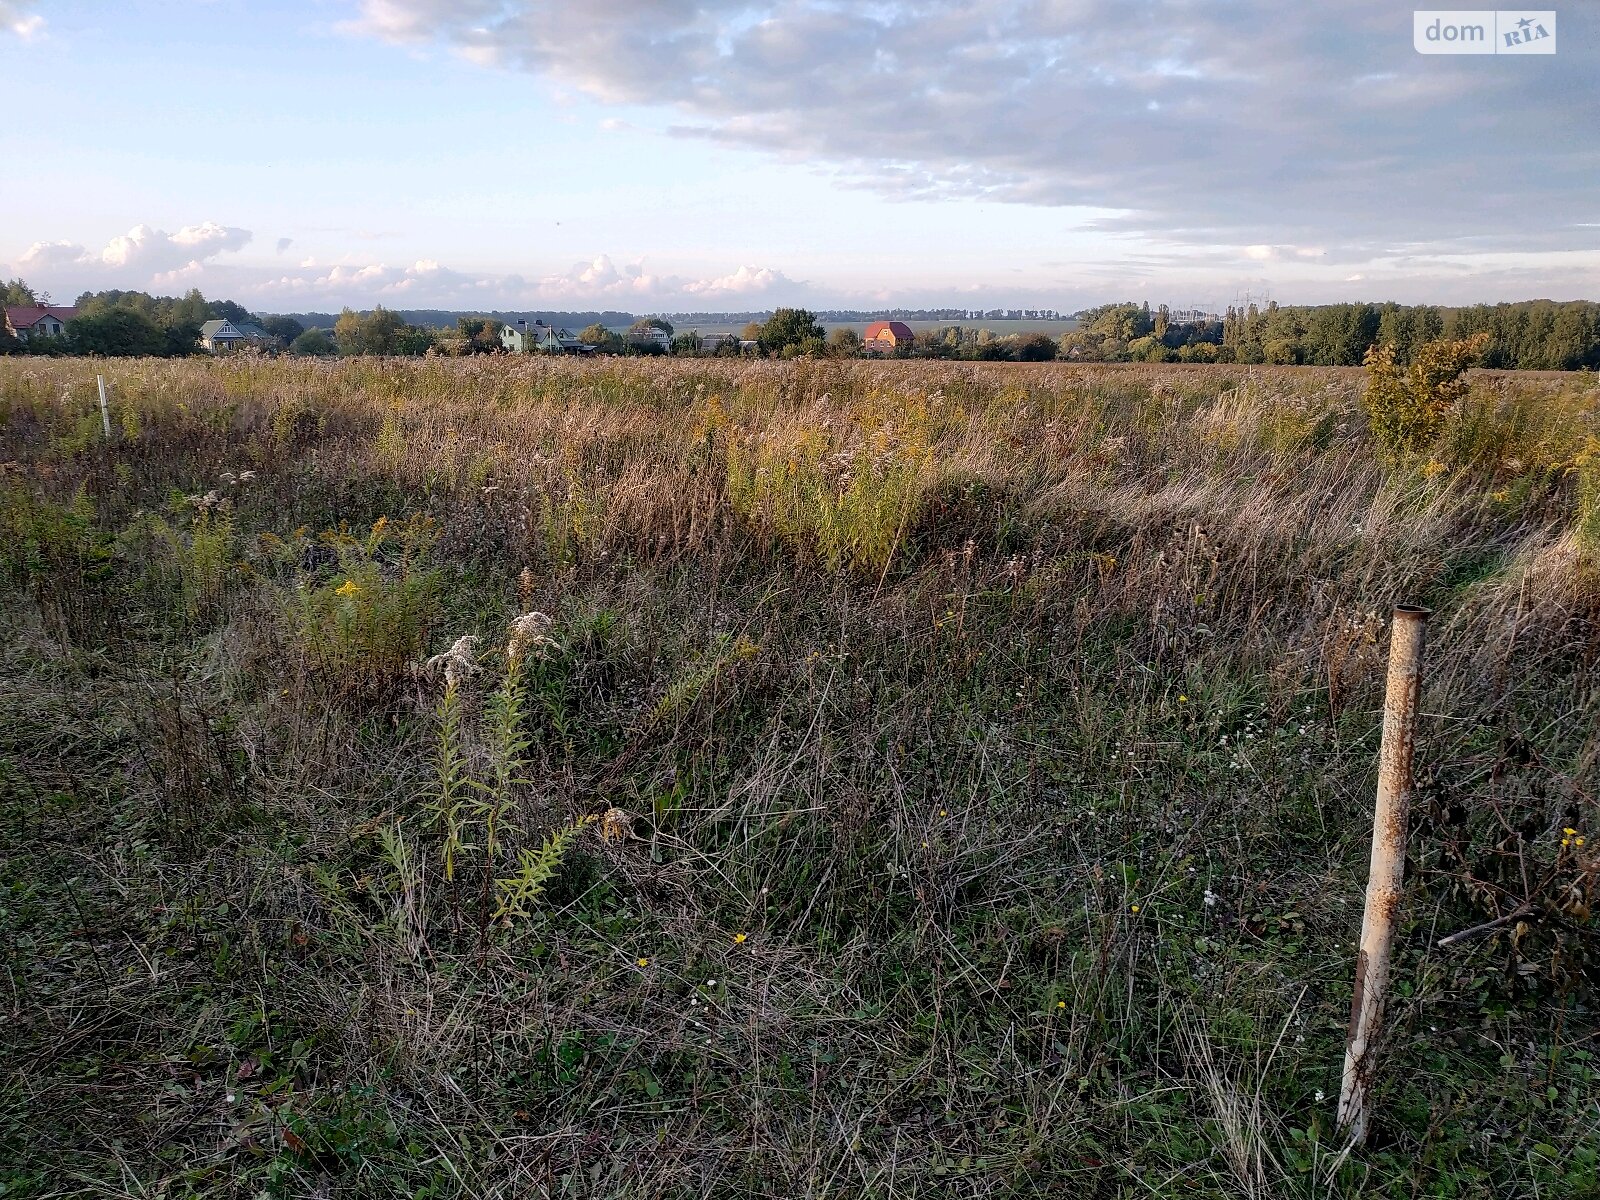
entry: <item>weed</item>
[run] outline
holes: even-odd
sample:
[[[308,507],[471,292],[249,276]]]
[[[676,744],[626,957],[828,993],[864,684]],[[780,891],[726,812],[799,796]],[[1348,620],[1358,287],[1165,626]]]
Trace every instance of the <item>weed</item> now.
[[[1400,418],[1422,393],[1455,400],[1373,432],[1356,370],[947,363],[495,360],[118,362],[115,394],[140,429],[107,444],[90,420],[95,363],[0,359],[0,609],[0,1180],[15,1194],[1038,1196],[1578,1196],[1594,1191],[1596,718],[1594,391],[1588,380],[1532,374],[1398,375]],[[1431,606],[1414,817],[1371,1145],[1347,1151],[1331,1132],[1367,863],[1388,606],[1400,599]]]

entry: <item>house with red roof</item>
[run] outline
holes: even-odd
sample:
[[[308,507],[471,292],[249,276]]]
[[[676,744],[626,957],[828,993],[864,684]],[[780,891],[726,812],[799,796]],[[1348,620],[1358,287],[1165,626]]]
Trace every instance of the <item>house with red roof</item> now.
[[[910,349],[914,340],[914,331],[904,322],[891,320],[875,322],[868,326],[863,337],[863,346],[865,350],[882,353],[892,353],[900,349]]]
[[[26,305],[22,306],[6,306],[4,310],[4,329],[21,341],[26,341],[33,337],[59,337],[64,333],[66,323],[77,316],[76,307]]]

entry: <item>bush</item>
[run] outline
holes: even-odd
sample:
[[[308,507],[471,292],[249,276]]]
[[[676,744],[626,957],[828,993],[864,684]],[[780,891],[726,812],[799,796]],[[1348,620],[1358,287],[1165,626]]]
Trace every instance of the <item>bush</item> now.
[[[325,331],[319,328],[313,328],[307,330],[293,339],[289,346],[290,352],[298,356],[321,357],[329,357],[337,354],[337,347]]]
[[[1373,434],[1385,452],[1391,456],[1413,453],[1431,445],[1438,435],[1444,420],[1470,389],[1464,373],[1488,342],[1486,333],[1462,340],[1430,342],[1421,348],[1410,367],[1403,370],[1397,365],[1394,345],[1373,345],[1366,353],[1367,384],[1363,399]]]
[[[335,696],[363,701],[387,698],[407,673],[408,666],[421,655],[438,612],[438,573],[421,566],[436,536],[431,521],[418,516],[394,532],[387,518],[379,518],[366,538],[358,539],[343,528],[323,534],[317,541],[334,552],[338,568],[319,582],[301,581],[288,604],[291,624],[309,674]],[[296,541],[282,543],[283,550],[311,558]]]

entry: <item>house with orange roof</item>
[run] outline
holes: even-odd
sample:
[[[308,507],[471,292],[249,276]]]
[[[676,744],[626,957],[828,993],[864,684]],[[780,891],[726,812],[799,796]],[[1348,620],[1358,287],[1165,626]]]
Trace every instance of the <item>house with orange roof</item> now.
[[[863,348],[871,352],[888,353],[910,348],[914,341],[914,331],[902,321],[891,320],[875,322],[868,326],[863,337]]]

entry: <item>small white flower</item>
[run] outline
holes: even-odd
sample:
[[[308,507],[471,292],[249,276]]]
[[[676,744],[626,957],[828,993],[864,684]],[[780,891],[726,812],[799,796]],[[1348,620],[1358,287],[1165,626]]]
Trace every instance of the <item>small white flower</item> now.
[[[556,647],[556,642],[547,635],[553,620],[544,613],[535,611],[520,616],[510,623],[507,656],[514,667],[527,650],[534,649],[537,657],[543,657],[545,652]]]
[[[1319,1089],[1315,1093],[1315,1101],[1319,1103],[1325,1101],[1325,1093]]]
[[[474,635],[464,635],[455,641],[449,650],[428,659],[424,668],[430,672],[443,668],[448,687],[457,685],[463,681],[476,669],[475,652],[479,639]]]

